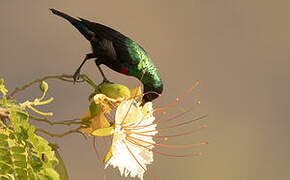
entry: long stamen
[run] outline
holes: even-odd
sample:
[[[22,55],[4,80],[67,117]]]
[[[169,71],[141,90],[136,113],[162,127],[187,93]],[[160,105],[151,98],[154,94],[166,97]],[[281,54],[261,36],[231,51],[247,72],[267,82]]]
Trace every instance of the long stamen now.
[[[163,147],[174,148],[186,148],[196,146],[205,145],[203,144],[208,144],[208,142],[204,142],[192,144],[182,145],[171,145],[156,143],[149,142],[138,138],[133,137],[129,135],[126,136],[130,139],[131,138],[136,140],[139,141],[152,145],[155,145]]]
[[[153,110],[153,114],[154,116],[160,113],[164,113],[165,114],[166,113],[165,109],[158,108],[160,109],[155,109]]]
[[[104,136],[103,138],[105,146],[107,149],[109,147],[107,141],[106,142],[106,137]]]
[[[125,138],[131,143],[137,145],[149,150],[150,151],[151,151],[158,154],[170,157],[187,157],[192,156],[192,154],[186,155],[178,155],[165,153],[154,150],[143,145],[142,145],[139,143],[131,139]]]
[[[98,160],[102,167],[101,170],[102,168],[102,172],[104,176],[104,180],[106,180],[106,175],[104,169],[104,165],[100,156],[97,150],[96,143],[96,139],[94,135],[93,140],[93,144],[94,150],[96,154]]]
[[[125,141],[123,139],[123,142],[126,146],[128,150],[135,160],[146,173],[152,177],[152,179],[157,180],[149,171],[147,171],[137,159],[130,149]]]
[[[198,87],[198,86],[201,82],[199,79],[195,84],[182,95],[178,97],[171,103],[163,107],[156,109],[156,111],[159,111],[159,109],[165,109],[169,108],[174,105],[186,96],[197,87]]]
[[[105,114],[104,115],[109,122],[112,123],[114,118],[110,115],[112,114],[106,113],[105,112],[105,111],[103,107],[101,107],[101,111]]]
[[[180,126],[192,123],[193,122],[200,120],[208,116],[206,115],[199,117],[192,120],[186,121],[181,123],[166,127],[160,128],[157,130],[165,130],[174,128]]]
[[[174,135],[162,136],[154,135],[142,134],[143,132],[142,133],[140,132],[129,131],[129,133],[135,134],[141,136],[151,137],[162,138],[174,137],[183,136],[198,132],[202,129],[205,128],[207,128],[207,126],[205,125],[200,128],[196,130],[188,131],[184,133]]]
[[[146,72],[143,70],[142,73],[142,75],[139,82],[139,86],[141,86],[142,82],[143,79]]]
[[[127,112],[126,112],[125,116],[122,121],[121,123],[122,125],[125,120],[133,104],[133,101],[131,101],[131,103],[129,107]]]
[[[133,128],[141,127],[139,128],[143,127],[141,128],[147,127],[152,125],[156,125],[166,122],[170,121],[182,116],[191,110],[186,110],[188,111],[182,112],[170,118],[154,123],[152,123],[145,125],[140,125],[134,126],[132,128],[132,126],[128,128],[134,129]]]
[[[166,130],[178,127],[179,126],[180,126],[184,125],[189,124],[202,119],[208,116],[206,115],[199,117],[192,120],[187,121],[174,125],[166,127],[156,129],[152,130],[144,131],[138,131],[138,133],[145,133],[157,131]],[[131,129],[125,128],[128,133],[132,133],[136,132],[131,130],[138,130],[137,128],[133,129]],[[151,125],[150,126],[158,123],[152,123],[147,126]],[[140,127],[139,129],[141,129]]]
[[[155,116],[161,113],[162,113],[161,117],[166,114],[166,111],[163,109],[159,111],[154,111],[153,109],[154,113],[153,111],[153,116]]]
[[[127,111],[125,116],[121,123],[122,125],[127,116],[133,104],[133,101],[131,101],[131,103],[128,109],[128,111]],[[141,78],[142,79],[145,73],[145,72],[144,70]],[[136,90],[134,97],[137,95],[137,91]],[[142,81],[142,80],[141,79],[141,81]]]
[[[104,115],[109,122],[112,123],[113,123],[113,119],[111,115],[107,113],[104,113]]]

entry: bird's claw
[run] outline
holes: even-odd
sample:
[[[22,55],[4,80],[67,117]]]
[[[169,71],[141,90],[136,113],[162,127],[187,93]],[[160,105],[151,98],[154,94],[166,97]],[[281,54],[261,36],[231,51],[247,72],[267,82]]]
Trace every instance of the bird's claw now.
[[[80,71],[81,70],[77,69],[73,76],[74,83],[78,80],[79,80]]]

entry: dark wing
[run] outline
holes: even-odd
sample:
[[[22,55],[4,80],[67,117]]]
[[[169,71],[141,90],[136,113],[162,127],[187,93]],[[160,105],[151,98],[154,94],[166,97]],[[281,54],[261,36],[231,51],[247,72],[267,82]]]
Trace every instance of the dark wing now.
[[[107,53],[110,57],[119,61],[122,63],[136,64],[136,62],[131,60],[131,58],[130,54],[128,50],[128,46],[127,45],[128,41],[133,41],[127,37],[119,32],[111,28],[101,24],[92,22],[84,19],[80,18],[82,22],[83,23],[93,32],[95,33],[95,36],[97,40],[99,40],[102,47]]]

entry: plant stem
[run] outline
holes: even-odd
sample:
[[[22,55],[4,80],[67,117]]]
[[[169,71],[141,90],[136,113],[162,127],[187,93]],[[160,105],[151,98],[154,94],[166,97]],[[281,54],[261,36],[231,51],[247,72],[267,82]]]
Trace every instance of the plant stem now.
[[[73,80],[69,80],[73,78],[73,76],[71,75],[65,74],[61,74],[63,75],[56,75],[46,76],[42,78],[34,80],[24,85],[25,86],[15,88],[12,92],[12,93],[7,96],[7,99],[11,99],[15,94],[26,89],[32,85],[36,83],[40,83],[45,80],[50,79],[57,79],[70,82],[74,82]],[[81,82],[85,81],[86,82],[90,85],[91,85],[97,92],[99,88],[98,87],[87,75],[83,74],[79,75],[79,77],[84,81],[75,81],[77,82]]]
[[[81,127],[79,127],[74,129],[73,129],[66,132],[60,134],[52,133],[48,131],[41,128],[36,128],[35,131],[37,132],[41,132],[46,134],[52,137],[56,137],[61,138],[67,135],[74,133],[78,133],[82,135],[83,135],[83,136],[86,140],[86,136],[80,131]]]
[[[30,119],[37,121],[43,122],[47,123],[51,125],[67,125],[67,126],[75,124],[82,124],[82,123],[79,118],[74,119],[70,120],[59,121],[55,122],[51,121],[50,120],[46,118],[42,118],[36,117],[30,115],[30,117],[29,115]]]

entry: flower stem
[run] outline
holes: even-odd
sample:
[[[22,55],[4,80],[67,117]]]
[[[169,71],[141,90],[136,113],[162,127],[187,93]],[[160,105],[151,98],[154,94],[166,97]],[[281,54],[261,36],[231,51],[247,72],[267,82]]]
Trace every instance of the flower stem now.
[[[51,125],[66,125],[68,126],[78,124],[82,124],[82,123],[79,118],[68,120],[54,122],[49,120],[50,119],[45,118],[41,118],[29,115],[31,116],[29,116],[30,118],[31,119],[35,121],[38,121],[47,123]]]
[[[57,79],[70,82],[74,82],[74,81],[70,79],[73,79],[73,75],[63,74],[61,75],[57,75],[45,76],[39,79],[34,80],[24,85],[25,86],[15,88],[12,92],[12,93],[7,96],[7,99],[11,99],[13,96],[19,92],[24,90],[36,83],[40,83],[48,79]],[[84,81],[75,81],[77,82],[81,82],[85,81],[86,82],[90,85],[97,91],[99,90],[98,86],[86,75],[85,74],[81,74],[79,77]]]
[[[82,135],[83,135],[83,136],[86,140],[86,136],[80,131],[81,127],[79,127],[74,129],[73,129],[60,134],[52,133],[48,131],[41,128],[36,128],[35,131],[37,132],[41,132],[46,134],[52,137],[56,137],[61,138],[67,135],[73,134],[74,133],[78,133]]]

